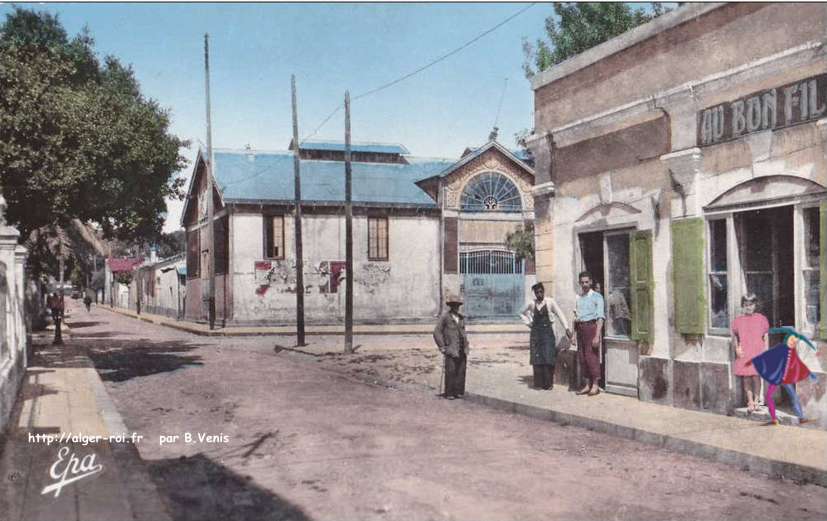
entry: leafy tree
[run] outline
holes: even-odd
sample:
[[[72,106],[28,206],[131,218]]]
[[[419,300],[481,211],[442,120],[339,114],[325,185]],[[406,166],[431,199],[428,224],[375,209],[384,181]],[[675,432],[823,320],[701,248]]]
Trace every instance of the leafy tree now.
[[[37,230],[46,238],[55,228],[68,229],[73,218],[95,225],[105,236],[133,240],[153,240],[160,235],[165,209],[164,197],[182,197],[183,180],[174,174],[186,166],[186,160],[178,151],[188,143],[169,133],[169,113],[156,102],[143,96],[131,67],[122,65],[117,58],[108,55],[100,62],[94,52],[94,42],[87,29],[70,39],[56,16],[15,7],[0,27],[0,181],[8,206],[6,218],[27,238]],[[35,250],[41,245],[49,252],[48,242],[34,240]]]
[[[506,239],[506,244],[509,249],[513,251],[518,259],[534,259],[535,252],[534,247],[534,229],[533,225],[527,225],[525,228],[521,227],[514,231],[507,234]]]
[[[651,13],[642,8],[633,9],[629,4],[612,2],[593,3],[555,2],[553,6],[555,16],[550,16],[544,21],[548,40],[540,39],[533,43],[523,39],[524,62],[523,66],[526,77],[530,79],[535,74],[591,48],[669,11],[657,2],[651,4]]]

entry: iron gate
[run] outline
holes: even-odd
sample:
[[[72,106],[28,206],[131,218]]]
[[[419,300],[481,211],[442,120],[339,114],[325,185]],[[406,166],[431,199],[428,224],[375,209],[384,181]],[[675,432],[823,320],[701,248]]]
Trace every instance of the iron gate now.
[[[524,299],[524,260],[518,260],[513,252],[505,250],[478,250],[460,253],[460,272],[463,278],[465,305],[465,314],[472,318],[514,318],[519,311]]]

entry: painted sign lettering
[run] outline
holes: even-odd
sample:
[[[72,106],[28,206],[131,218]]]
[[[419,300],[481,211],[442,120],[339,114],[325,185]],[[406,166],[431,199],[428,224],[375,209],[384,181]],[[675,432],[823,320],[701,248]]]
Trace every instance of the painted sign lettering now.
[[[698,113],[698,127],[697,140],[698,146],[708,146],[735,139],[751,133],[782,128],[800,123],[814,120],[827,115],[827,73],[818,76],[799,81],[780,87],[754,93],[730,102],[726,102],[703,110]]]

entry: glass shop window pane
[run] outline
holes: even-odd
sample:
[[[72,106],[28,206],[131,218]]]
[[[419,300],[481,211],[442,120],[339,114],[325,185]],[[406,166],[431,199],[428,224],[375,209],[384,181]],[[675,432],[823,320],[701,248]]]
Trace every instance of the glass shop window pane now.
[[[629,336],[631,328],[630,297],[629,238],[628,234],[608,235],[606,241],[608,256],[608,279],[605,293],[607,334],[611,336]]]
[[[820,240],[819,217],[819,208],[807,208],[803,211],[805,226],[805,231],[804,244],[806,253],[805,258],[806,267],[819,269],[819,247]]]
[[[806,318],[808,324],[814,326],[819,323],[820,313],[819,284],[820,275],[818,269],[814,270],[804,270]]]
[[[710,258],[711,272],[723,272],[727,271],[727,245],[726,220],[715,220],[710,222],[711,244]]]
[[[728,295],[727,274],[710,274],[710,301],[711,307],[710,326],[713,328],[723,328],[725,329],[729,327],[728,305]]]

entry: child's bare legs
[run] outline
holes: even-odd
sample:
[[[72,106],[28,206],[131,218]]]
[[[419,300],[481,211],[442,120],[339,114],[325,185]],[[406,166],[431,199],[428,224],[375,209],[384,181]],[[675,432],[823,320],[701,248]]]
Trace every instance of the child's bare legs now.
[[[760,391],[760,377],[756,376],[742,376],[742,387],[747,400],[747,405],[748,411],[753,412],[756,407],[756,399],[759,395]]]

